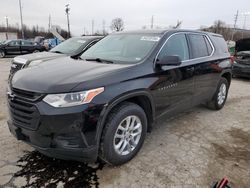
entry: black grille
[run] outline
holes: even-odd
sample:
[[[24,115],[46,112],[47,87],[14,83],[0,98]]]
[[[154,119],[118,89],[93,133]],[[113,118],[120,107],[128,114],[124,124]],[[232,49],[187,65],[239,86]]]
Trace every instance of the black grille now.
[[[32,130],[36,130],[38,127],[40,120],[40,115],[35,105],[35,103],[41,99],[42,95],[37,93],[29,92],[17,89],[12,89],[12,90],[11,94],[8,94],[8,100],[10,116],[12,120],[14,125],[18,127],[23,127]]]

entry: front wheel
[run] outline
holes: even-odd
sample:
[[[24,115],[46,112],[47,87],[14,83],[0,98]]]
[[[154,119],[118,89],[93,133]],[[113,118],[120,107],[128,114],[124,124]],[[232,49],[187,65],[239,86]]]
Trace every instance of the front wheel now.
[[[141,148],[143,144],[146,135],[147,129],[147,120],[146,115],[144,111],[141,107],[136,104],[128,102],[126,102],[113,109],[109,115],[109,117],[103,131],[100,148],[100,158],[106,162],[113,165],[120,165],[125,163],[132,159],[138,152]]]
[[[5,53],[3,50],[0,50],[0,58],[4,58],[6,54]]]
[[[214,110],[218,110],[222,109],[227,99],[228,92],[229,86],[229,84],[226,78],[222,77],[217,87],[216,93],[214,95],[211,101],[207,103],[209,108]]]

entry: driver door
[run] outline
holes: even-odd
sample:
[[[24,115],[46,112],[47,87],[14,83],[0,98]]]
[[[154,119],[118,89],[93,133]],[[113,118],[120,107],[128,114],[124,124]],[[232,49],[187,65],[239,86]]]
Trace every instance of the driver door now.
[[[157,59],[161,59],[161,57],[165,56],[169,56],[178,55],[182,61],[181,65],[177,66],[163,66],[159,68],[156,72],[157,76],[158,76],[158,80],[155,86],[155,89],[153,93],[155,101],[157,114],[161,114],[160,115],[176,113],[191,107],[194,89],[194,65],[191,65],[189,61],[190,59],[190,55],[187,39],[185,33],[178,33],[171,36],[167,40],[160,52]]]
[[[7,53],[10,54],[20,54],[21,53],[20,50],[20,41],[16,40],[12,40],[14,41],[10,41],[5,48]]]

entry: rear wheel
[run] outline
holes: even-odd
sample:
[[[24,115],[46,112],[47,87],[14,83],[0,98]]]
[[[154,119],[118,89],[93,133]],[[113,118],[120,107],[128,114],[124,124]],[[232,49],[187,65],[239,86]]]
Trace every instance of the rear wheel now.
[[[228,82],[226,78],[222,77],[217,87],[216,93],[214,95],[213,99],[209,102],[208,103],[208,107],[211,109],[218,110],[222,109],[227,99],[228,92],[229,86]]]
[[[5,52],[3,50],[0,50],[0,58],[6,57],[4,56],[6,55]]]
[[[126,102],[113,109],[109,115],[107,122],[103,131],[100,148],[100,158],[106,162],[113,165],[120,165],[125,163],[132,159],[135,156],[142,146],[146,135],[147,129],[147,120],[146,115],[144,111],[141,107],[136,104],[128,102]]]

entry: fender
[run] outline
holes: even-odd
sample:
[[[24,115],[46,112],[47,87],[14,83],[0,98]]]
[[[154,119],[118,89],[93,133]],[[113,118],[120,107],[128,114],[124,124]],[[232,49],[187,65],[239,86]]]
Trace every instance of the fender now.
[[[153,120],[154,122],[155,116],[155,106],[153,98],[151,94],[146,90],[134,90],[136,91],[131,91],[118,96],[115,98],[110,102],[106,104],[105,105],[100,115],[100,119],[98,122],[97,127],[97,131],[95,139],[97,143],[98,148],[99,146],[101,137],[103,128],[104,128],[105,122],[110,111],[118,104],[130,98],[132,98],[138,96],[143,96],[147,97],[150,101],[152,113]]]

